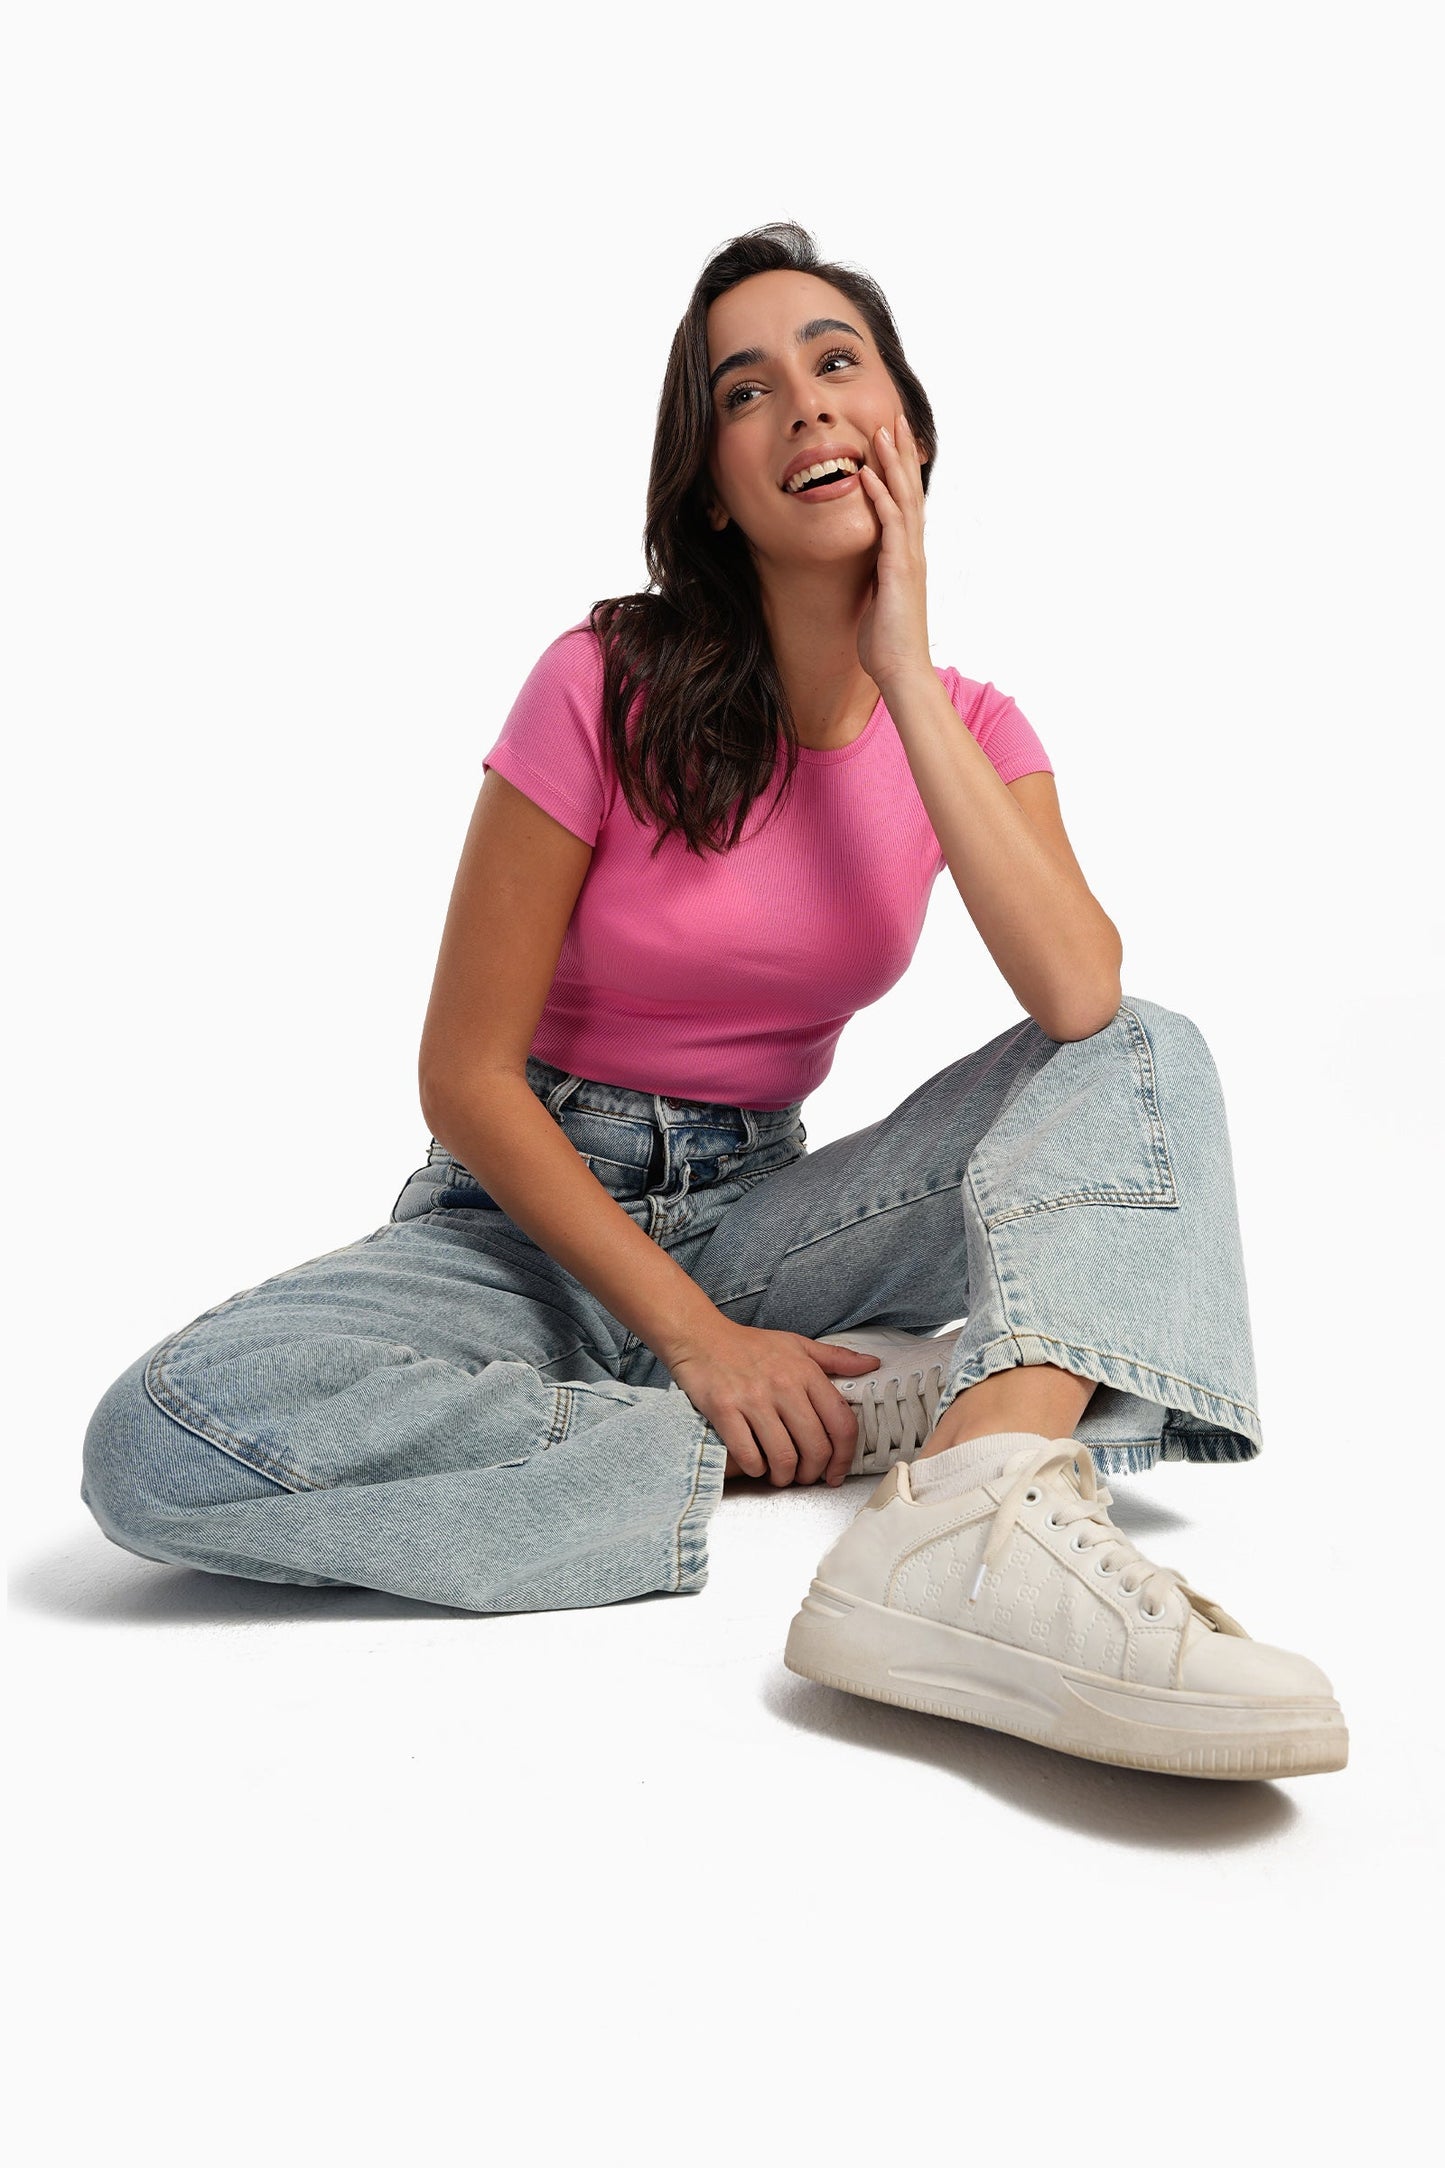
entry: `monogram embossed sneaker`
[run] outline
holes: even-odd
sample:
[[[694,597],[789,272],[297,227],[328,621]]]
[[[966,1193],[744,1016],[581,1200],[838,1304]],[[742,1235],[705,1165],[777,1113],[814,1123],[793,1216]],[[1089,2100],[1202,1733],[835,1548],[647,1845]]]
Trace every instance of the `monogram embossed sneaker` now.
[[[931,1339],[891,1328],[875,1327],[819,1335],[827,1344],[842,1345],[880,1358],[878,1369],[856,1377],[833,1377],[830,1381],[843,1398],[859,1409],[858,1447],[849,1474],[883,1473],[901,1461],[912,1461],[932,1431],[943,1385],[962,1326]]]
[[[895,1463],[823,1558],[787,1636],[784,1664],[799,1675],[855,1694],[1008,1732],[1083,1758],[1183,1776],[1222,1779],[1284,1778],[1339,1769],[1347,1762],[1348,1733],[1328,1677],[1306,1657],[1262,1643],[1172,1569],[1154,1564],[1112,1523],[1089,1448],[1077,1441],[1020,1435],[998,1472],[968,1489],[914,1490],[908,1463]]]

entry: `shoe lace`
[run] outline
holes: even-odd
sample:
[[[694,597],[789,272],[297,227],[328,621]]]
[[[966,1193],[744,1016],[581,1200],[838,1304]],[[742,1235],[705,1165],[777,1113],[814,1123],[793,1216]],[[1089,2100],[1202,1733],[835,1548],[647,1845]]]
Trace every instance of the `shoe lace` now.
[[[903,1448],[922,1441],[932,1429],[942,1386],[943,1364],[936,1363],[926,1368],[900,1374],[862,1376],[856,1383],[862,1388],[858,1403],[865,1450],[870,1459],[876,1451]]]
[[[1100,1486],[1090,1450],[1076,1441],[1048,1441],[1030,1461],[1021,1466],[996,1510],[993,1526],[967,1599],[975,1603],[984,1579],[1008,1545],[1027,1494],[1036,1489],[1053,1495],[1050,1519],[1055,1527],[1075,1527],[1074,1547],[1094,1554],[1105,1572],[1119,1572],[1121,1590],[1140,1593],[1144,1616],[1159,1617],[1172,1587],[1188,1587],[1177,1570],[1150,1562],[1108,1518],[1108,1509],[1114,1502],[1107,1486]]]

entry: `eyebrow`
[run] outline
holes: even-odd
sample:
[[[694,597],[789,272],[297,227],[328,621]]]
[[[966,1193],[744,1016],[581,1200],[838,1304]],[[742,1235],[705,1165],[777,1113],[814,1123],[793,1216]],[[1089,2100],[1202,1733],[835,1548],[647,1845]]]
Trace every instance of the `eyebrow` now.
[[[709,394],[713,392],[724,375],[738,368],[758,366],[767,363],[770,358],[761,348],[753,347],[737,351],[718,363],[711,373],[709,380]],[[826,332],[845,332],[861,340],[863,335],[851,325],[839,319],[820,317],[812,319],[800,326],[795,334],[795,345],[800,347]]]

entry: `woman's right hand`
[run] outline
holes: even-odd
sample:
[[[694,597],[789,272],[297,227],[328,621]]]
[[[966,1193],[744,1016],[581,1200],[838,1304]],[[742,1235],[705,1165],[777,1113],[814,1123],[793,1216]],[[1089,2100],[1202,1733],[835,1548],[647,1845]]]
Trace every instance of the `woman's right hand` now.
[[[668,1371],[690,1401],[721,1436],[737,1472],[759,1477],[766,1474],[776,1488],[823,1479],[835,1488],[848,1476],[857,1449],[859,1412],[829,1382],[830,1373],[859,1377],[878,1367],[879,1357],[786,1331],[747,1327],[722,1317],[707,1336],[667,1362]]]

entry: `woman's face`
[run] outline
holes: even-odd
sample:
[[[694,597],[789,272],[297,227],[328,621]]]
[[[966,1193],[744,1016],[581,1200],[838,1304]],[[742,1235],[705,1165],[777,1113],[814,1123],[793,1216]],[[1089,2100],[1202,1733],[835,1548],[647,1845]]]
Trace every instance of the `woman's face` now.
[[[785,490],[785,478],[803,454],[835,449],[885,472],[873,438],[881,424],[894,436],[901,401],[857,308],[842,292],[808,272],[773,270],[753,275],[717,298],[708,309],[708,338],[713,423],[708,464],[713,500],[708,517],[716,530],[735,520],[758,559],[778,566],[853,561],[877,550],[882,526],[860,480],[797,494]]]

